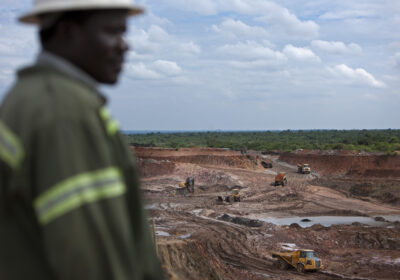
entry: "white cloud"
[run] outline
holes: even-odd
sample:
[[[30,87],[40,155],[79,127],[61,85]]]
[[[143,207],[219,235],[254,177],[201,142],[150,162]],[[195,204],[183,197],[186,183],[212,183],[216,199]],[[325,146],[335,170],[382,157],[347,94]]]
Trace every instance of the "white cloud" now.
[[[167,3],[180,9],[192,11],[198,13],[202,15],[213,15],[217,13],[218,11],[218,1],[206,0],[199,1],[191,0],[169,0],[171,1],[166,1]]]
[[[375,16],[375,12],[371,10],[342,10],[344,11],[330,12],[325,13],[319,17],[320,19],[333,20],[347,19],[354,18],[362,18],[371,17]]]
[[[292,13],[287,9],[273,2],[264,0],[233,0],[204,0],[200,1],[196,0],[171,0],[166,1],[168,6],[173,6],[177,8],[198,13],[202,15],[216,15],[219,13],[230,12],[234,12],[238,14],[260,16],[257,20],[276,27],[283,30],[286,34],[300,38],[312,38],[318,35],[319,26],[314,22],[309,20],[305,21],[298,19],[296,15]]]
[[[159,26],[155,25],[151,25],[148,31],[148,34],[149,40],[153,41],[162,42],[168,40],[169,40],[169,35],[164,29]]]
[[[193,41],[183,42],[181,38],[171,35],[158,25],[151,25],[147,31],[143,29],[139,29],[134,26],[131,29],[126,39],[131,47],[131,49],[128,55],[128,59],[137,60],[155,60],[159,56],[164,56],[166,55],[171,56],[175,55],[179,57],[183,54],[193,55],[197,55],[201,53],[201,48],[196,44]]]
[[[301,39],[306,39],[313,38],[318,36],[319,26],[313,21],[308,20],[306,21],[302,21],[297,18],[297,16],[291,13],[285,8],[277,6],[271,12],[263,16],[256,18],[257,21],[263,22],[285,32],[289,36]]]
[[[146,54],[142,53],[138,53],[133,50],[129,50],[126,57],[127,61],[148,61],[153,59],[153,55],[148,53]]]
[[[145,30],[136,30],[133,34],[127,37],[127,40],[130,46],[135,52],[135,53],[142,54],[150,54],[156,52],[159,47],[159,45],[155,43],[150,41],[148,34]]]
[[[128,76],[139,79],[161,79],[176,76],[182,73],[182,69],[178,66],[176,62],[169,61],[163,60],[158,60],[151,63],[146,64],[142,62],[138,63],[126,63],[124,67],[126,72],[127,72]]]
[[[368,73],[365,69],[359,68],[353,69],[344,64],[340,64],[342,65],[338,65],[333,68],[328,68],[329,71],[336,76],[345,78],[351,82],[354,83],[362,84],[371,86],[377,88],[385,88],[386,86],[384,83],[375,79],[372,74]]]
[[[181,43],[179,47],[182,52],[189,54],[197,55],[201,53],[201,49],[198,45],[191,41],[187,43]]]
[[[157,79],[161,78],[161,75],[154,71],[150,69],[143,63],[137,63],[135,64],[131,63],[129,64],[125,64],[124,68],[128,75],[134,78],[143,79]]]
[[[155,25],[171,25],[172,23],[171,21],[164,17],[159,17],[161,16],[156,15],[150,10],[146,9],[145,16],[141,18],[146,20],[146,22],[150,22]],[[134,26],[136,25],[135,18],[133,19],[135,20],[127,22],[131,25]],[[144,5],[142,6],[147,6],[145,5]]]
[[[359,45],[354,43],[351,43],[347,45],[347,48],[350,52],[359,54],[362,53],[362,49],[360,45],[359,47]]]
[[[228,64],[236,68],[247,69],[275,69],[281,67],[283,62],[278,60],[267,60],[259,59],[261,60],[243,61],[229,61]]]
[[[318,50],[328,53],[335,54],[344,54],[349,53],[354,54],[358,54],[362,53],[362,49],[358,44],[352,43],[351,43],[347,45],[342,42],[335,41],[331,41],[313,40],[311,43],[311,47]]]
[[[216,32],[225,36],[228,36],[236,38],[257,38],[264,37],[268,36],[268,33],[264,28],[256,26],[250,26],[246,24],[239,20],[236,21],[232,19],[225,19],[219,26],[215,25],[212,26],[212,29]]]
[[[221,54],[227,57],[233,57],[236,59],[243,59],[247,60],[249,59],[256,60],[261,59],[274,60],[282,62],[286,62],[286,58],[281,52],[275,51],[265,46],[253,41],[248,41],[244,43],[242,42],[235,44],[228,44],[221,47],[216,50]]]
[[[181,73],[182,71],[182,69],[178,66],[176,62],[161,60],[156,60],[158,61],[154,62],[154,70],[158,70],[157,71],[169,76],[175,76]]]
[[[142,29],[138,29],[133,27],[128,35],[127,40],[131,46],[134,51],[139,54],[151,54],[157,52],[161,48],[161,44],[170,40],[170,36],[165,30],[160,27],[156,25],[151,25],[147,31]]]
[[[289,44],[284,47],[283,52],[287,57],[296,60],[304,62],[320,62],[320,58],[316,55],[309,49],[308,48],[294,47],[293,45]]]
[[[8,44],[2,43],[0,40],[0,55],[11,55],[16,54],[16,49],[12,47]]]
[[[271,42],[268,40],[262,40],[262,43],[267,47],[271,48],[275,48],[275,45]]]

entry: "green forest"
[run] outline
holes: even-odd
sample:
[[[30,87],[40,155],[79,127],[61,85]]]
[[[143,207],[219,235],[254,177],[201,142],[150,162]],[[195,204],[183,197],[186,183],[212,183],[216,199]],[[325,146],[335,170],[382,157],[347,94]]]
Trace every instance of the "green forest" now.
[[[388,154],[397,154],[396,151],[400,151],[400,130],[385,129],[387,130],[294,130],[272,131],[256,131],[222,132],[217,131],[205,132],[175,132],[171,133],[163,132],[141,133],[134,134],[130,133],[123,133],[129,144],[139,146],[154,146],[167,148],[194,147],[202,147],[225,148],[235,150],[248,149],[262,151],[294,151],[299,149],[314,150],[350,150],[370,152],[382,152]]]

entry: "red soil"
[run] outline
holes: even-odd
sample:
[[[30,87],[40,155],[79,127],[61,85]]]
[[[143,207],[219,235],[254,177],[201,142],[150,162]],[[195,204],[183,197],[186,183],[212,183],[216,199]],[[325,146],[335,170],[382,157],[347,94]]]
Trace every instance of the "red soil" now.
[[[155,176],[170,173],[174,170],[174,163],[187,163],[207,165],[223,167],[229,167],[249,169],[262,169],[261,162],[258,156],[246,155],[236,151],[222,149],[200,148],[189,148],[191,149],[182,148],[177,150],[173,149],[167,149],[148,147],[131,147],[131,148],[139,159],[139,166],[142,170],[142,176],[147,177],[151,175]],[[146,160],[151,158],[151,161]],[[151,172],[155,172],[152,175]]]
[[[400,156],[372,155],[362,155],[346,154],[342,153],[338,154],[319,154],[310,152],[308,153],[284,153],[280,155],[279,159],[294,165],[301,163],[309,163],[312,169],[323,175],[345,175],[354,177],[383,178],[400,178]]]

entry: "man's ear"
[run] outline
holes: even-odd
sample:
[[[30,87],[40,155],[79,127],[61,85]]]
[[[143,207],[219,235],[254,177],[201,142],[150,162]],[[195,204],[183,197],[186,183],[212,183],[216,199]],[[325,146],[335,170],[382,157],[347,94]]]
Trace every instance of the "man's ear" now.
[[[72,43],[72,44],[77,42],[75,41],[79,41],[79,36],[81,33],[79,27],[75,22],[71,21],[62,21],[58,23],[57,29],[57,33],[60,37],[64,39],[63,41],[65,42]]]

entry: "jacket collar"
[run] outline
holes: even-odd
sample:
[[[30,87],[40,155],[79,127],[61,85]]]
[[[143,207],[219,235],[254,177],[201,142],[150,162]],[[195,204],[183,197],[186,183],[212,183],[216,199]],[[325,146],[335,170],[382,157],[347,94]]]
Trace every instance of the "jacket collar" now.
[[[53,67],[67,75],[85,84],[91,88],[97,93],[104,103],[107,101],[104,95],[101,94],[98,89],[99,83],[88,74],[67,60],[59,56],[48,51],[43,50],[37,57],[37,65],[48,65]]]

